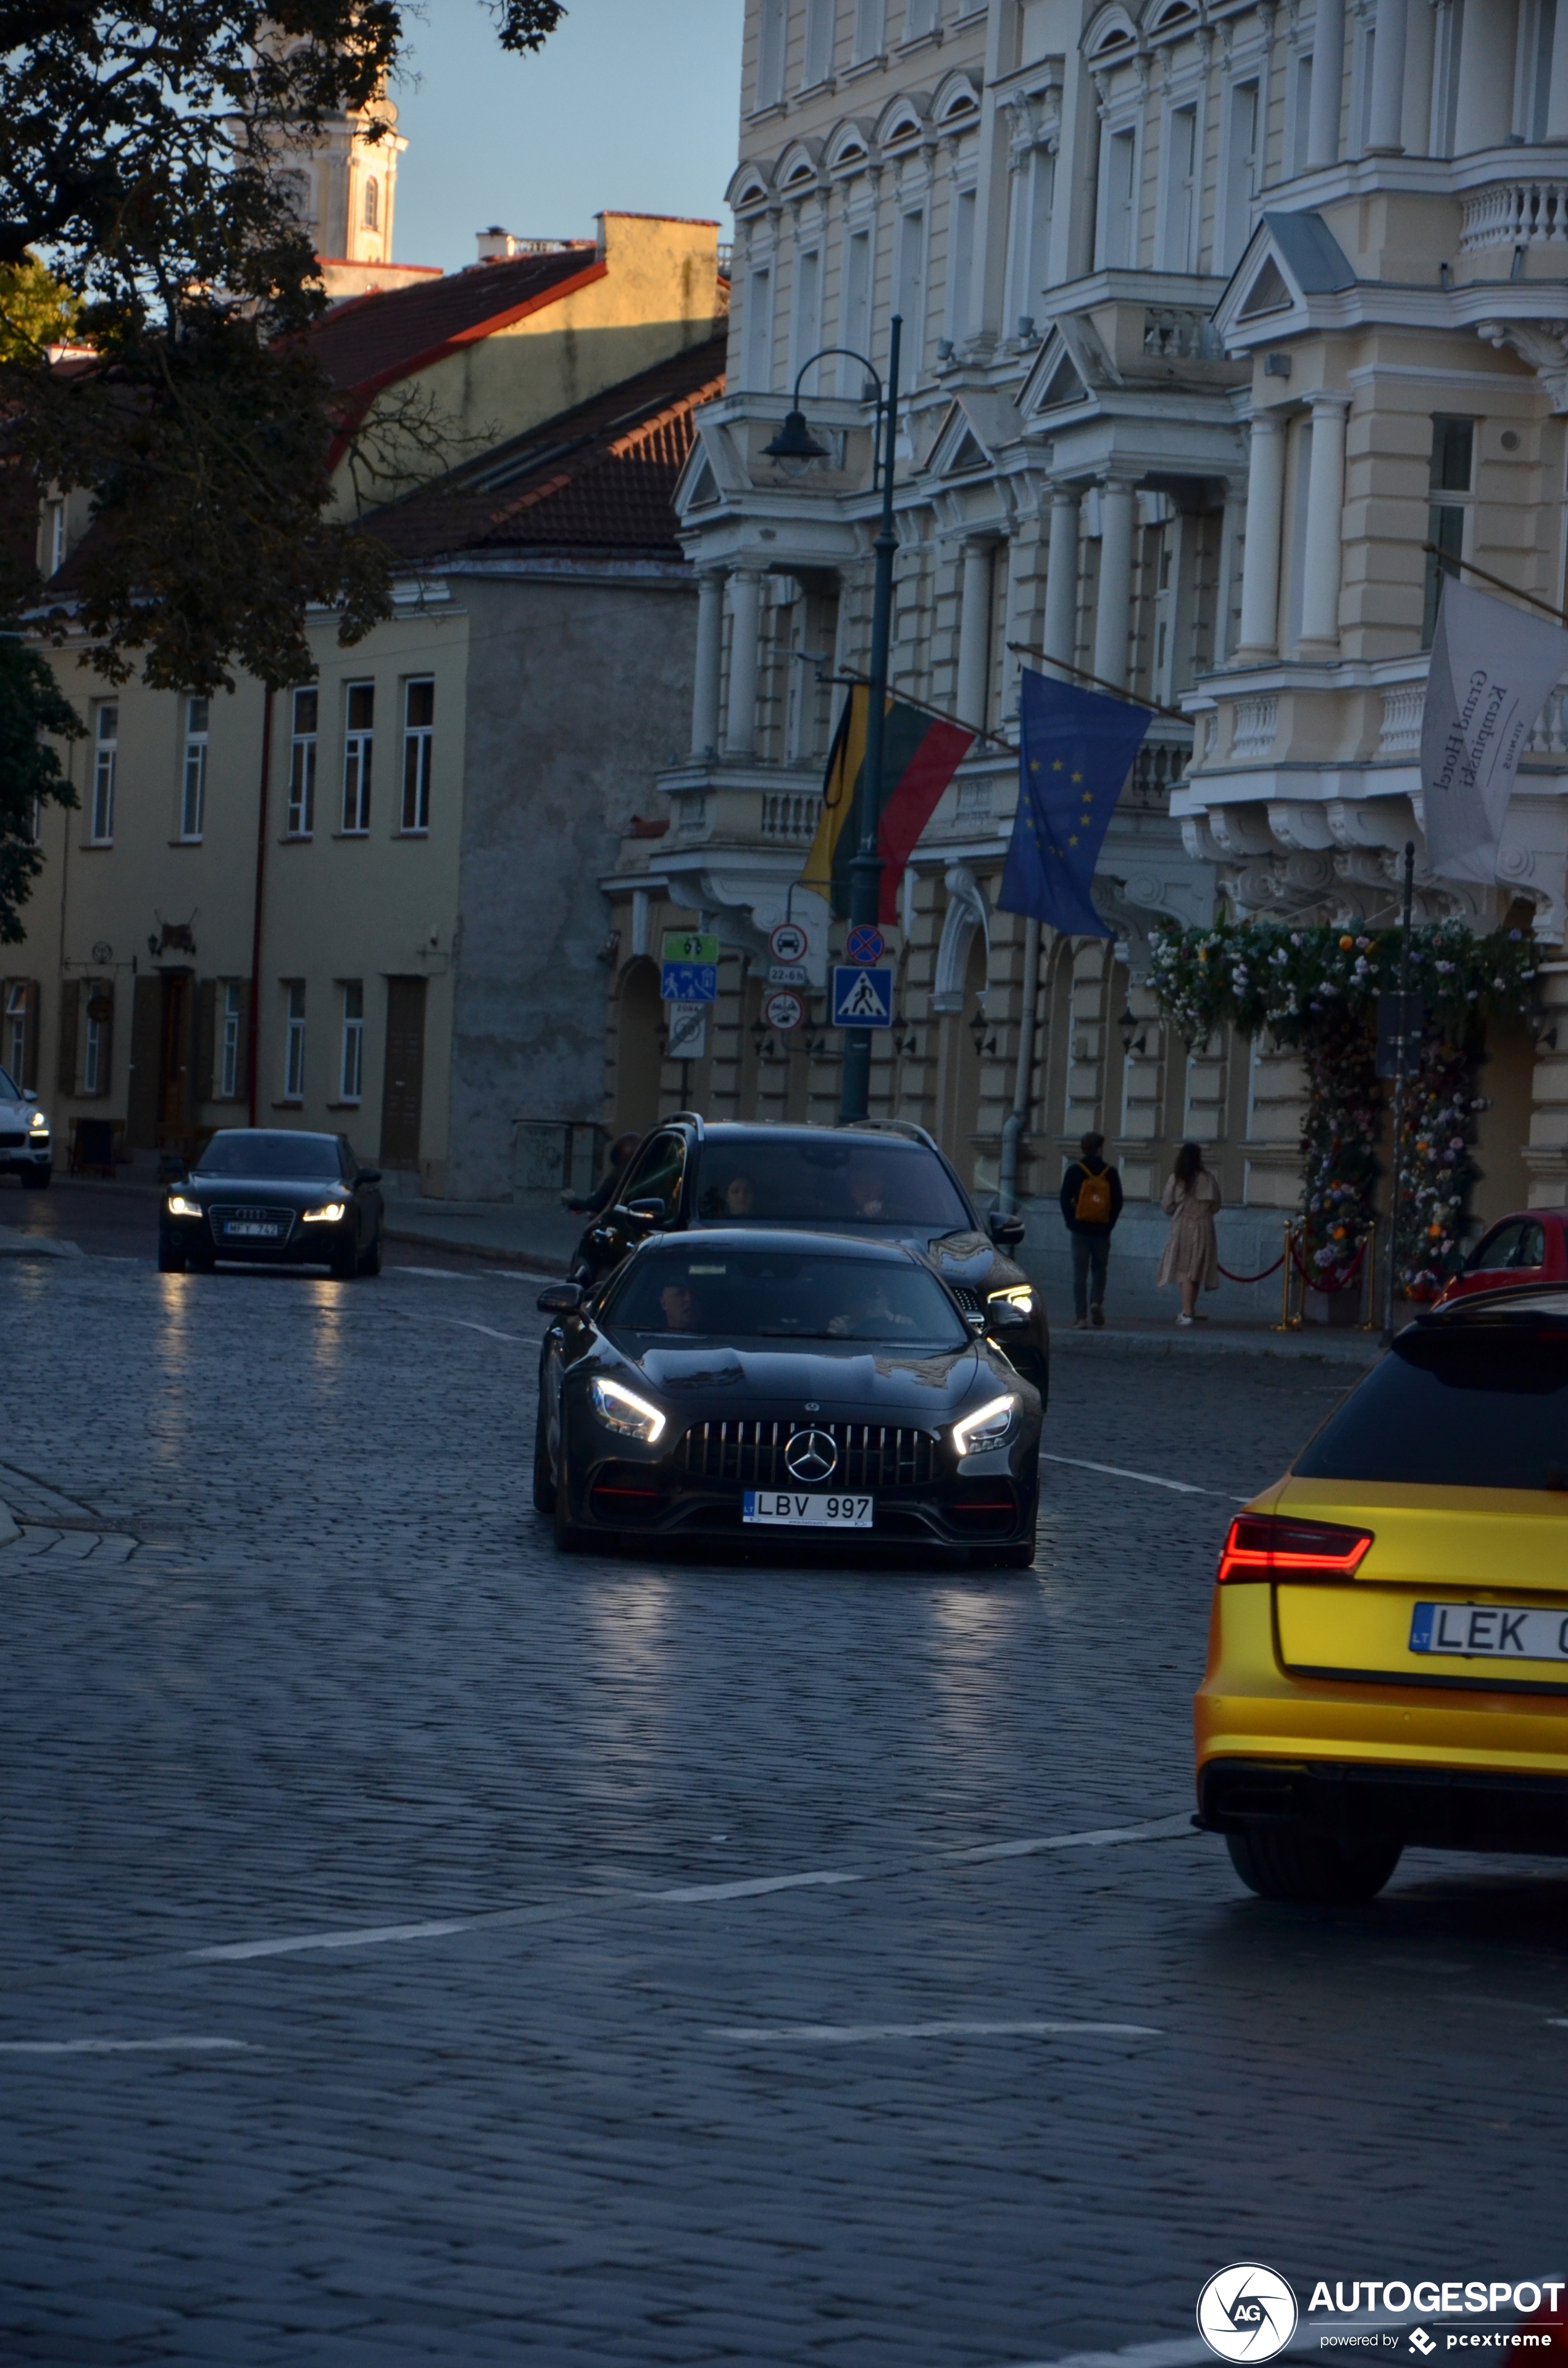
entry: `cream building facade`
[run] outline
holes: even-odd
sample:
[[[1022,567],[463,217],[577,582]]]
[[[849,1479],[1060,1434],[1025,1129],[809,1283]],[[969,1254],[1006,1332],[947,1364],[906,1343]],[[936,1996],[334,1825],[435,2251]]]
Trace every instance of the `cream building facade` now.
[[[915,854],[895,936],[900,1022],[874,1050],[874,1109],[932,1125],[983,1195],[996,1186],[1006,1118],[1020,1112],[1024,1198],[1050,1195],[1082,1131],[1105,1132],[1134,1201],[1118,1242],[1151,1257],[1163,1226],[1151,1204],[1182,1136],[1202,1139],[1224,1187],[1231,1265],[1248,1270],[1278,1249],[1278,1212],[1297,1199],[1300,1076],[1264,1043],[1185,1045],[1159,1025],[1144,984],[1151,926],[1231,911],[1304,919],[1392,917],[1397,850],[1421,832],[1415,753],[1437,582],[1426,540],[1555,603],[1562,598],[1568,344],[1568,28],[1549,0],[748,0],[728,393],[703,414],[679,497],[685,544],[702,587],[690,755],[659,778],[670,826],[606,875],[622,950],[610,1011],[607,1123],[642,1123],[659,1108],[830,1116],[837,1101],[837,1042],[820,1016],[788,1037],[763,1025],[767,928],[782,916],[813,827],[839,674],[866,666],[869,628],[872,411],[859,361],[836,354],[807,370],[801,400],[830,456],[792,478],[766,455],[802,364],[822,347],[854,347],[885,371],[891,314],[905,322],[893,685],[1013,742],[1020,666],[1057,660],[1177,712],[1156,715],[1102,855],[1096,894],[1117,943],[1043,941],[1031,1057],[1020,1065],[1027,928],[994,903],[1014,806],[1016,759],[993,742],[962,767]],[[1494,1031],[1477,1212],[1568,1199],[1568,970],[1561,962],[1568,834],[1568,733],[1556,699],[1535,734],[1496,890],[1471,896],[1417,875],[1420,912],[1531,919],[1547,957],[1542,1043]],[[653,961],[660,927],[703,915],[727,951],[705,1060],[662,1066]]]

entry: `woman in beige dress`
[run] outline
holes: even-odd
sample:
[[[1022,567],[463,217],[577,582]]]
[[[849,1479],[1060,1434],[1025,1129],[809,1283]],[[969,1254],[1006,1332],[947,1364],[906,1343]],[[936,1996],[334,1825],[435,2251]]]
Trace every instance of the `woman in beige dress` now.
[[[1183,1144],[1176,1156],[1173,1172],[1163,1190],[1161,1205],[1170,1219],[1170,1229],[1155,1281],[1160,1287],[1176,1281],[1180,1289],[1182,1306],[1176,1324],[1185,1326],[1204,1319],[1196,1314],[1199,1289],[1216,1290],[1219,1281],[1215,1215],[1221,1203],[1217,1181],[1204,1167],[1200,1146],[1189,1142]]]

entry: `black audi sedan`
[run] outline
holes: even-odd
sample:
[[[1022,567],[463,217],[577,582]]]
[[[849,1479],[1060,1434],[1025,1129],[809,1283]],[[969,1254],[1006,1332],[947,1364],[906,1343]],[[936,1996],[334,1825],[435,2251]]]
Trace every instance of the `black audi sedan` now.
[[[705,1227],[699,1233],[647,1239],[600,1285],[554,1284],[538,1301],[552,1320],[542,1348],[534,1476],[534,1505],[554,1518],[556,1543],[566,1551],[601,1537],[666,1534],[918,1546],[1021,1567],[1033,1559],[1039,1482],[1040,1394],[1011,1361],[1003,1339],[1023,1321],[1006,1304],[968,1312],[929,1266],[903,1246],[791,1230]]]
[[[324,1264],[340,1280],[378,1274],[381,1268],[383,1212],[380,1169],[361,1166],[346,1136],[281,1130],[228,1129],[215,1132],[184,1177],[168,1184],[159,1218],[158,1265],[163,1272],[211,1271],[219,1261],[262,1265]]]
[[[994,1211],[983,1221],[953,1168],[926,1131],[905,1121],[853,1121],[839,1127],[708,1121],[684,1111],[665,1121],[641,1144],[618,1178],[615,1201],[590,1224],[577,1248],[574,1278],[586,1283],[604,1276],[649,1234],[712,1226],[801,1227],[816,1232],[843,1231],[910,1247],[938,1274],[968,1314],[988,1315],[1004,1304],[1024,1320],[1008,1326],[1008,1355],[1045,1399],[1049,1383],[1049,1333],[1043,1296],[1009,1253],[1025,1238],[1023,1219]]]

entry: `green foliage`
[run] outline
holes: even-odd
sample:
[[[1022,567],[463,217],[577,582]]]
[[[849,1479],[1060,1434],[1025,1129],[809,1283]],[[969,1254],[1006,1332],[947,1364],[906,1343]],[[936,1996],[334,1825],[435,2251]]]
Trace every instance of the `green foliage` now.
[[[1244,1037],[1267,1032],[1301,1056],[1306,1075],[1301,1207],[1308,1262],[1330,1288],[1342,1283],[1364,1244],[1372,1217],[1387,1092],[1376,1076],[1376,996],[1400,985],[1402,931],[1317,927],[1297,929],[1262,921],[1184,930],[1170,925],[1155,936],[1151,978],[1162,1015],[1190,1045],[1229,1021]],[[1458,1263],[1463,1202],[1476,1173],[1471,1154],[1481,1101],[1469,1085],[1483,1018],[1523,1011],[1536,973],[1534,943],[1517,929],[1476,937],[1465,923],[1449,919],[1412,930],[1408,983],[1430,1015],[1416,1073],[1407,1088],[1401,1204],[1396,1217],[1395,1257],[1400,1289],[1414,1296],[1430,1295]]]
[[[48,663],[22,642],[15,629],[0,630],[0,944],[20,942],[25,935],[19,914],[43,864],[33,835],[38,806],[51,802],[70,807],[77,801],[46,734],[67,739],[82,735],[85,728],[57,687]]]
[[[79,335],[80,307],[75,298],[32,256],[27,255],[18,262],[0,264],[0,361],[17,363],[38,362],[51,345],[68,343]]]

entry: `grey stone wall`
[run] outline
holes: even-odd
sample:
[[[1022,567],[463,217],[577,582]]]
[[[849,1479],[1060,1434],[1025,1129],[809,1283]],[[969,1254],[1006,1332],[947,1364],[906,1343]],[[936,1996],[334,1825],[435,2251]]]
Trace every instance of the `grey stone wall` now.
[[[542,1179],[540,1122],[559,1122],[564,1151],[580,1166],[584,1136],[566,1134],[567,1122],[588,1127],[601,1115],[607,967],[598,958],[611,918],[597,880],[617,865],[619,837],[634,811],[649,809],[653,776],[689,742],[697,608],[695,581],[680,572],[653,570],[612,582],[602,569],[545,580],[460,579],[460,596],[472,616],[466,733],[464,829],[453,1042],[449,1193],[459,1200],[554,1197]]]

